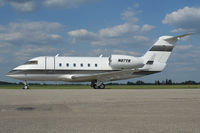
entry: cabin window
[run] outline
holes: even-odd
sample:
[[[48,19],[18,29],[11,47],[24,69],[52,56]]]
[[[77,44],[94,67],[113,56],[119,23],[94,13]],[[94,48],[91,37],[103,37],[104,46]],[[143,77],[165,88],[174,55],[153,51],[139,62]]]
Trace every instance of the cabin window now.
[[[62,63],[59,63],[59,67],[62,67]]]
[[[90,67],[90,64],[88,64],[88,67]]]
[[[99,65],[95,64],[95,68],[96,67]]]
[[[76,67],[76,63],[74,63],[73,66]]]
[[[66,63],[66,67],[69,67],[69,63]]]
[[[24,64],[38,64],[38,61],[29,61]]]
[[[83,64],[81,62],[80,66],[83,67]]]

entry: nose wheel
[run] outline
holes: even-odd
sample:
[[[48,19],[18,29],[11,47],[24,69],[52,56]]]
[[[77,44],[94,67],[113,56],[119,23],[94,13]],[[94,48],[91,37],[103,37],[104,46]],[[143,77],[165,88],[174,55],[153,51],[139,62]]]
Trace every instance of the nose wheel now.
[[[29,86],[26,80],[24,82],[24,86],[25,87],[21,88],[26,90],[29,89]]]
[[[92,81],[91,83],[91,87],[93,87],[95,89],[104,89],[105,88],[105,84],[103,84],[103,82],[96,81]]]

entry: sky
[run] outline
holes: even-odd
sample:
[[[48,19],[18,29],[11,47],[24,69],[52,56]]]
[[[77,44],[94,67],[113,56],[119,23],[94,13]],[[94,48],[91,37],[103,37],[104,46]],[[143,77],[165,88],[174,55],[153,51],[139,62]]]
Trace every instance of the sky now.
[[[0,0],[0,73],[0,81],[19,82],[4,76],[8,71],[34,57],[41,56],[54,56],[58,54],[65,56],[100,56],[98,55],[109,56],[112,54],[122,54],[136,56],[142,56],[155,42],[161,36],[166,35],[170,35],[174,36],[187,33],[196,33],[193,35],[182,39],[177,42],[172,54],[168,61],[168,65],[164,71],[160,73],[140,78],[127,80],[130,81],[142,80],[146,82],[154,82],[154,80],[160,80],[171,79],[175,82],[180,82],[188,80],[200,81],[200,57],[200,8],[200,0],[169,0],[165,1],[159,0],[103,0]]]

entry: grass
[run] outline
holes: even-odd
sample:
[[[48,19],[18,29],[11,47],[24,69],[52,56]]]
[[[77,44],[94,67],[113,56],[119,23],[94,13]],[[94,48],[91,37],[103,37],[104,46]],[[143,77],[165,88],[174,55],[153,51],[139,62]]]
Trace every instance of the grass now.
[[[190,88],[188,89],[196,88],[200,88],[200,85],[108,85],[107,84],[106,89],[179,89]],[[92,88],[88,85],[30,85],[30,88],[33,89],[94,89]],[[0,89],[22,89],[23,87],[23,85],[0,85]]]

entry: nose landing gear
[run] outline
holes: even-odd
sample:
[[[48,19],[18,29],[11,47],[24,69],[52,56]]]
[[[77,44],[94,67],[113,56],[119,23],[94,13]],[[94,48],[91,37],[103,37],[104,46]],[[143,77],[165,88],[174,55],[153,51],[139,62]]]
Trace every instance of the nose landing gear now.
[[[29,89],[29,86],[26,80],[24,82],[24,86],[25,87],[21,88],[26,90]]]
[[[95,89],[104,89],[105,88],[105,84],[103,84],[103,82],[95,80],[96,81],[92,81],[90,86],[94,88]]]

